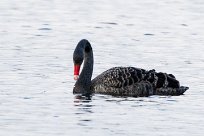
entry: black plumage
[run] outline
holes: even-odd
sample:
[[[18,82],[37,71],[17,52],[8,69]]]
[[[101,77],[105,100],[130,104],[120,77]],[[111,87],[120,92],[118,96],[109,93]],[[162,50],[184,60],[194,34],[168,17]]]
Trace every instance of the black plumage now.
[[[153,69],[148,71],[148,70],[132,67],[114,67],[102,73],[96,77],[91,81],[91,79],[93,68],[93,56],[92,49],[90,43],[86,40],[81,40],[78,44],[75,50],[74,55],[74,64],[77,57],[76,62],[81,64],[83,62],[77,62],[80,60],[84,61],[84,66],[82,71],[75,85],[73,92],[76,93],[89,94],[96,93],[107,94],[115,96],[130,96],[137,97],[141,96],[158,95],[180,95],[184,93],[189,87],[180,86],[180,82],[176,79],[174,75],[161,72],[157,72]]]

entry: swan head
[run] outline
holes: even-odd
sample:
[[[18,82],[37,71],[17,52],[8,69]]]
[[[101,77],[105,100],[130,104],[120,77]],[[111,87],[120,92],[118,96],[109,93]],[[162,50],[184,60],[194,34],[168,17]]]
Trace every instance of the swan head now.
[[[79,74],[81,65],[83,62],[86,54],[87,54],[91,53],[92,49],[92,48],[88,40],[84,39],[82,39],[77,45],[74,52],[73,56],[74,68],[74,80],[77,80],[79,78]]]
[[[81,65],[83,62],[84,55],[82,54],[84,54],[83,51],[83,45],[82,47],[83,44],[79,42],[75,50],[73,55],[74,69],[74,80],[77,80],[79,76],[80,69]]]

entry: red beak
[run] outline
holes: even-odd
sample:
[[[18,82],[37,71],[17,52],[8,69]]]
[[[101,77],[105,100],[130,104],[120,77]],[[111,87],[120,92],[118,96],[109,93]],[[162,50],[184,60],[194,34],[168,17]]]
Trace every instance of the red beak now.
[[[80,65],[75,64],[74,67],[74,80],[77,80],[79,75],[80,67]]]

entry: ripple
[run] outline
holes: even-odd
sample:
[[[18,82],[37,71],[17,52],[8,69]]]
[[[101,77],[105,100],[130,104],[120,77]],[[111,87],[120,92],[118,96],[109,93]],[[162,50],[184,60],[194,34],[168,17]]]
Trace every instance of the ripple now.
[[[35,36],[42,37],[40,36],[44,36],[46,35],[38,34],[33,36]]]
[[[23,99],[32,99],[34,97],[23,97]]]
[[[87,119],[83,119],[78,121],[87,122],[91,122],[93,120]]]
[[[96,27],[94,28],[100,29],[104,28],[102,27]]]
[[[153,36],[155,35],[150,33],[146,33],[144,35],[149,36]]]
[[[39,28],[38,30],[46,31],[53,30],[51,28]]]
[[[189,26],[186,24],[180,24],[183,26]]]
[[[112,22],[99,22],[102,24],[114,25],[118,25],[118,23]]]
[[[186,64],[192,64],[192,62],[188,60],[184,61]]]
[[[126,26],[134,26],[134,24],[126,24]]]

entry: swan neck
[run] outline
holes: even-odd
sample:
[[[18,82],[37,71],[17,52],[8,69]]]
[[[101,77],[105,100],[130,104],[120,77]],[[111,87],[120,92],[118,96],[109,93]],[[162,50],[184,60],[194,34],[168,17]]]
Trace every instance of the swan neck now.
[[[91,94],[90,85],[91,87],[91,79],[93,71],[93,65],[94,61],[92,49],[90,45],[89,45],[91,50],[88,52],[85,51],[85,47],[83,53],[84,53],[83,58],[84,62],[83,60],[83,67],[78,79],[75,85],[77,92],[75,93],[82,93],[82,95],[86,95]]]
[[[85,52],[84,59],[83,68],[80,74],[79,79],[82,78],[83,78],[83,81],[88,81],[86,82],[90,81],[91,83],[91,79],[93,71],[93,64],[94,62],[93,57],[93,53],[87,54]]]

